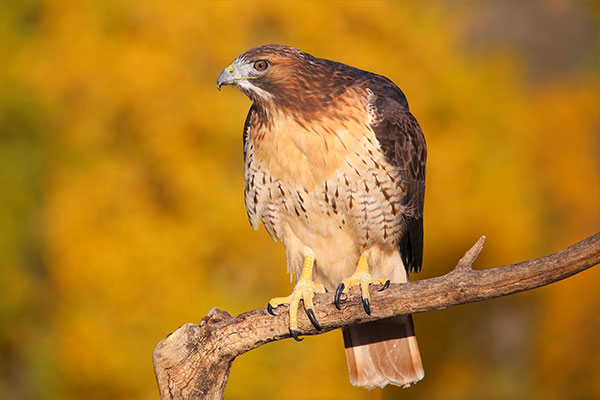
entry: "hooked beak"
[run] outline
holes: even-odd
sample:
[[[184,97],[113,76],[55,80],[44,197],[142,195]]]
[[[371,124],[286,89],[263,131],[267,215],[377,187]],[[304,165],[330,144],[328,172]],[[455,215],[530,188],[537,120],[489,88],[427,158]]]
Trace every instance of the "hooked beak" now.
[[[231,85],[235,83],[235,81],[234,70],[233,65],[230,65],[222,71],[219,75],[217,79],[217,89],[220,90],[223,85]]]

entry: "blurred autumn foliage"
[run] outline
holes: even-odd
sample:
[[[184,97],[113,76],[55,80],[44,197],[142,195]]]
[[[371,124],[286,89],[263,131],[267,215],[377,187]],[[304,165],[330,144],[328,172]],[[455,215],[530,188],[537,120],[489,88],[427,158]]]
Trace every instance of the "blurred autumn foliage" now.
[[[478,265],[491,267],[538,257],[568,246],[600,229],[599,6],[582,1],[480,2],[350,2],[46,1],[20,0],[0,4],[0,399],[149,399],[158,397],[151,364],[153,345],[184,322],[197,322],[215,305],[234,314],[265,305],[268,298],[290,292],[282,245],[273,243],[264,232],[254,233],[247,224],[243,200],[241,130],[250,101],[236,90],[217,91],[214,83],[219,72],[248,47],[278,42],[388,76],[403,89],[425,133],[429,149],[425,222],[425,265],[418,279],[444,274],[482,233],[488,238]],[[341,335],[337,331],[295,343],[289,339],[250,352],[235,361],[227,390],[228,399],[600,399],[600,270],[595,268],[565,281],[520,295],[414,316],[427,377],[411,389],[388,388],[370,392],[352,387],[348,382]]]

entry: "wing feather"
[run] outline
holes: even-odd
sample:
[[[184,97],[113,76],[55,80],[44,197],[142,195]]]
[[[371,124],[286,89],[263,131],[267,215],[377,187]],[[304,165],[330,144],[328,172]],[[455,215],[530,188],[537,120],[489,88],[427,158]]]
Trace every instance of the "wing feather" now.
[[[256,110],[257,107],[254,102],[248,112],[244,125],[243,132],[243,150],[244,162],[246,162],[247,154],[247,150],[248,132],[250,128],[251,130],[251,122],[253,114],[257,111]]]
[[[369,88],[375,94],[370,104],[373,117],[371,124],[386,160],[398,170],[406,188],[406,193],[402,203],[404,210],[402,217],[405,228],[399,242],[400,249],[404,265],[407,271],[419,272],[422,266],[423,244],[423,210],[425,186],[426,146],[424,137],[420,127],[414,116],[410,113],[406,99],[400,90],[387,79],[383,80],[375,80],[376,85]]]
[[[254,230],[257,230],[259,226],[259,214],[257,209],[258,197],[258,190],[257,185],[255,182],[255,176],[257,172],[256,166],[253,161],[254,155],[253,149],[248,139],[249,130],[253,128],[253,120],[255,116],[257,106],[253,103],[249,111],[244,125],[243,134],[244,175],[245,181],[245,186],[244,195],[247,214],[250,223]]]

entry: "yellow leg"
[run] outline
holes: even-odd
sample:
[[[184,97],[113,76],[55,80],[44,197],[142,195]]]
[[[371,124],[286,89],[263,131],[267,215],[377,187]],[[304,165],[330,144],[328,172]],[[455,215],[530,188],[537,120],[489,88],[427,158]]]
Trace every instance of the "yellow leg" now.
[[[297,327],[298,329],[298,318],[297,318],[300,299],[304,302],[304,307],[310,320],[317,329],[321,329],[314,315],[314,305],[313,301],[314,293],[325,293],[325,288],[321,283],[313,282],[312,277],[312,270],[314,263],[314,255],[309,251],[306,252],[310,254],[306,254],[301,274],[293,290],[292,294],[286,297],[277,297],[270,300],[267,308],[269,313],[274,315],[273,309],[280,305],[289,304],[290,334],[298,341],[303,340],[298,338]]]
[[[348,292],[352,286],[360,285],[362,301],[366,313],[370,316],[370,301],[369,284],[376,283],[384,286],[379,291],[386,289],[390,285],[390,280],[386,278],[379,278],[375,279],[370,276],[366,255],[362,254],[360,257],[357,267],[353,275],[341,282],[336,291],[334,303],[339,310],[340,308],[339,300],[342,293],[348,293]]]

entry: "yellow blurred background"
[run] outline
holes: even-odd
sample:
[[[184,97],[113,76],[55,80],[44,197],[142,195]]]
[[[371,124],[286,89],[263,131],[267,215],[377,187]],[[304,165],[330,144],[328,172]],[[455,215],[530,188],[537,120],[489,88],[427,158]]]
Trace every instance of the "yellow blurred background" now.
[[[316,56],[335,60],[388,76],[404,91],[426,135],[429,152],[425,214],[425,270],[412,280],[444,275],[481,234],[488,238],[476,267],[485,268],[523,261],[559,250],[600,230],[599,6],[585,1],[342,2],[58,1],[21,0],[0,2],[0,399],[157,399],[151,356],[156,343],[185,322],[198,322],[214,305],[233,314],[264,306],[269,298],[291,291],[282,245],[273,243],[263,229],[256,234],[247,223],[243,199],[242,128],[250,101],[236,90],[215,90],[217,74],[247,48],[269,43],[290,44]],[[349,385],[340,332],[333,332],[296,343],[291,340],[268,344],[235,360],[226,393],[227,399],[600,399],[600,270],[594,268],[557,284],[509,297],[414,316],[426,373],[424,381],[409,389],[362,390]]]

